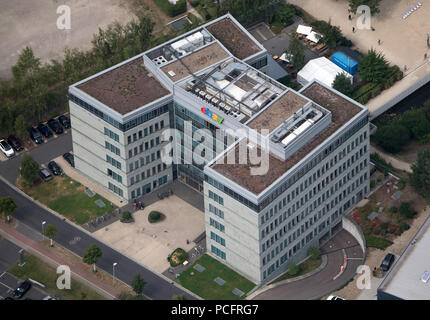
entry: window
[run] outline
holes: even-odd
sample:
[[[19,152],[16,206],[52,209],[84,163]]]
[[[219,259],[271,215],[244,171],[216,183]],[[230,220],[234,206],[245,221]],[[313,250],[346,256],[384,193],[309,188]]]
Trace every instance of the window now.
[[[117,142],[119,142],[119,135],[110,130],[105,127],[104,128],[104,134]]]
[[[106,161],[112,165],[118,168],[119,169],[121,169],[121,163],[117,161],[108,155],[106,157]]]
[[[225,232],[225,228],[224,225],[211,218],[210,219],[210,225],[222,232]]]
[[[120,155],[120,149],[116,147],[109,143],[110,142],[105,141],[105,148],[109,150],[117,155]]]
[[[224,252],[220,250],[214,246],[212,244],[211,248],[211,252],[218,256],[219,257],[224,260],[226,259],[226,255],[225,252]]]
[[[212,199],[222,205],[224,205],[224,201],[223,198],[209,190],[209,198]]]
[[[209,211],[213,213],[219,217],[223,219],[224,219],[224,212],[211,204],[209,204]]]
[[[218,243],[222,245],[223,246],[225,246],[225,239],[224,239],[213,232],[211,232],[211,239],[216,241]]]

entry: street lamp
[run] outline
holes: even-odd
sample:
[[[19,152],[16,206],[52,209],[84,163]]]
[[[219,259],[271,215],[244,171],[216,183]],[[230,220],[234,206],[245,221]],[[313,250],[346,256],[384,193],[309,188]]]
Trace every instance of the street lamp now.
[[[46,223],[46,221],[42,221],[42,231],[43,239],[45,239],[44,226]]]
[[[113,262],[113,282],[115,279],[115,267],[119,264],[115,262],[114,264]]]

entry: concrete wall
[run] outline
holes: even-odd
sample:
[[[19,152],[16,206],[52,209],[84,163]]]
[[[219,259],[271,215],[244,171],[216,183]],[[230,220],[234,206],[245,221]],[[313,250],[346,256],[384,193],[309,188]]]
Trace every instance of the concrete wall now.
[[[342,227],[352,235],[353,235],[360,245],[363,251],[364,255],[365,258],[366,254],[366,241],[363,233],[360,227],[350,218],[346,216],[342,216]]]

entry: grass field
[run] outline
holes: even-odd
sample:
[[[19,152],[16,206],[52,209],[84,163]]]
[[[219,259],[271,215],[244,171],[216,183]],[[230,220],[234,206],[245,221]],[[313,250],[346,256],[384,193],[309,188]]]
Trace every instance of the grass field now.
[[[79,183],[65,176],[58,176],[48,182],[44,182],[36,186],[26,189],[25,192],[35,199],[41,202],[53,210],[74,222],[81,225],[99,216],[112,211],[115,207],[108,201],[97,194],[91,198],[85,192],[85,187]],[[102,200],[106,206],[102,208],[98,207],[95,202],[97,200]]]
[[[36,257],[28,254],[25,257],[25,262],[24,266],[20,267],[16,264],[7,271],[18,278],[23,280],[29,278],[30,278],[39,282],[46,286],[45,290],[53,297],[66,300],[104,300],[105,298],[86,286],[72,278],[71,283],[71,289],[61,290],[57,288],[56,283],[58,276],[55,269]]]
[[[282,275],[274,280],[274,281],[269,284],[272,284],[281,281],[293,278],[304,275],[316,269],[320,266],[322,262],[322,258],[314,259],[310,258],[297,266],[300,268],[300,272],[297,274],[293,276],[289,275],[287,271]]]
[[[247,293],[255,287],[255,284],[240,275],[223,264],[214,259],[208,255],[204,255],[199,259],[189,268],[181,274],[177,281],[179,283],[184,287],[205,299],[210,300],[233,300],[244,299]],[[207,269],[202,272],[201,273],[193,268],[195,264],[199,264]],[[236,288],[245,293],[241,298],[231,292]],[[222,286],[218,284],[213,280],[218,277],[222,278],[226,283]],[[192,272],[195,275],[191,275]]]

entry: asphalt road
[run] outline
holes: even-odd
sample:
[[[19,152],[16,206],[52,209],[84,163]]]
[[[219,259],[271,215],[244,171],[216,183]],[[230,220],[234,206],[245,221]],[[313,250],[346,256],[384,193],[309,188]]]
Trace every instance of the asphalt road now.
[[[253,298],[255,300],[270,300],[274,299],[281,300],[307,300],[318,299],[336,290],[351,278],[356,272],[358,266],[362,263],[361,258],[363,253],[358,243],[352,235],[345,230],[343,230],[338,233],[322,247],[321,254],[326,254],[328,259],[326,267],[319,272],[307,278],[276,287],[272,289],[265,291]],[[352,259],[348,261],[347,266],[342,274],[334,280],[333,279],[340,271],[340,267],[343,263],[344,258],[342,249],[345,249],[347,257]]]
[[[195,299],[195,297],[186,293],[163,278],[108,246],[98,241],[86,233],[41,207],[34,202],[25,197],[11,188],[4,182],[0,180],[0,197],[11,196],[14,200],[18,208],[14,216],[19,221],[37,232],[41,232],[42,225],[42,221],[55,226],[58,230],[56,241],[61,245],[79,255],[82,256],[85,250],[93,243],[97,244],[102,250],[103,254],[98,263],[98,267],[109,273],[112,273],[112,265],[115,261],[118,265],[115,270],[115,276],[126,283],[130,284],[134,276],[139,273],[144,278],[147,283],[145,287],[144,294],[153,299],[170,300],[173,295],[186,294],[188,299]],[[33,158],[40,163],[46,163],[56,157],[72,149],[71,134],[67,133],[44,144],[37,147],[30,151]],[[13,159],[0,163],[0,174],[14,185],[18,172],[18,170],[21,154]]]

